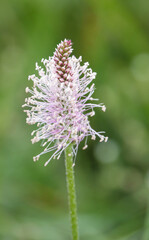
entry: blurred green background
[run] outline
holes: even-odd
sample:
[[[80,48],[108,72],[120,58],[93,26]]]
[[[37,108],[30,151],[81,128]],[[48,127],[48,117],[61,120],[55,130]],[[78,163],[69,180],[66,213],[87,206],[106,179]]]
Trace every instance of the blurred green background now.
[[[148,240],[149,236],[147,232],[149,227],[148,214],[149,197],[148,180],[149,156],[149,127],[148,123],[149,109],[149,0],[143,0],[48,0],[0,0],[0,7],[0,239],[5,240],[70,240],[70,233],[65,179],[64,156],[59,160],[52,160],[48,166],[44,167],[45,162],[49,156],[44,156],[36,163],[32,162],[32,157],[38,154],[41,150],[40,144],[31,145],[30,134],[34,127],[26,125],[25,120],[26,116],[21,107],[26,96],[25,87],[29,85],[27,77],[35,72],[35,62],[52,55],[57,44],[65,38],[72,39],[75,57],[83,56],[83,62],[89,61],[91,68],[98,73],[95,81],[96,89],[94,96],[99,98],[107,107],[106,114],[97,109],[95,117],[91,119],[92,127],[98,131],[105,130],[109,138],[108,143],[100,143],[96,141],[89,141],[89,147],[86,151],[82,151],[82,144],[80,145],[75,168],[80,232],[80,240]]]

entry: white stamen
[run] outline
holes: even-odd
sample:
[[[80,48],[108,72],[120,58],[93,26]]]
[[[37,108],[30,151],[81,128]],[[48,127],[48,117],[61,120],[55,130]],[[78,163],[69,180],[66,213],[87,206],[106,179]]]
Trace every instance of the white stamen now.
[[[86,145],[82,148],[83,150],[87,149],[88,145]]]
[[[96,136],[94,135],[92,135],[91,139],[94,140],[96,139]]]
[[[91,117],[95,115],[95,112],[93,110],[90,114]]]
[[[105,137],[105,142],[107,142],[108,141],[108,137]]]
[[[105,112],[106,110],[106,108],[104,104],[102,107],[102,111]]]

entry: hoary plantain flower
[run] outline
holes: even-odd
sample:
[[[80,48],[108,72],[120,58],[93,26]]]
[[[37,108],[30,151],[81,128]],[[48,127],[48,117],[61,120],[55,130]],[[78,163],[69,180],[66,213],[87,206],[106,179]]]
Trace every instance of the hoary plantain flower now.
[[[45,164],[45,167],[53,157],[59,159],[63,151],[73,142],[73,155],[76,155],[79,143],[85,138],[85,144],[83,149],[87,149],[87,139],[90,135],[92,140],[95,140],[96,136],[100,138],[100,141],[107,141],[107,137],[102,136],[104,132],[97,132],[91,128],[89,118],[95,115],[94,108],[99,106],[104,112],[106,109],[105,105],[101,104],[92,103],[89,101],[95,101],[99,100],[91,97],[94,92],[94,82],[91,86],[90,83],[95,79],[96,75],[89,66],[88,62],[81,66],[82,57],[77,58],[74,56],[70,56],[73,50],[71,40],[65,40],[58,44],[53,56],[48,59],[42,59],[41,61],[45,68],[40,67],[36,62],[36,69],[39,75],[38,77],[34,74],[29,76],[28,79],[33,81],[33,85],[32,89],[26,88],[26,92],[32,95],[24,100],[26,102],[23,106],[29,109],[24,110],[27,114],[26,122],[29,124],[37,124],[38,128],[31,133],[33,136],[32,143],[42,140],[42,146],[45,147],[43,151],[33,158],[35,162],[41,155],[48,152],[54,151],[53,155],[48,160]]]
[[[34,130],[31,135],[35,135],[32,139],[32,143],[42,140],[42,144],[45,148],[41,153],[34,157],[34,161],[38,160],[41,155],[52,151],[54,152],[44,165],[46,166],[52,158],[60,158],[61,154],[65,151],[66,180],[67,180],[68,196],[71,223],[72,233],[72,240],[78,240],[79,238],[78,230],[76,196],[75,192],[74,169],[73,170],[74,162],[73,156],[76,156],[79,144],[85,138],[85,144],[83,149],[87,149],[87,140],[89,136],[94,140],[98,137],[100,142],[104,141],[106,142],[108,138],[103,135],[104,132],[97,132],[91,128],[89,118],[95,115],[94,108],[99,107],[104,111],[107,110],[103,104],[91,103],[91,101],[97,101],[98,99],[91,98],[95,88],[91,82],[95,79],[96,75],[88,65],[87,61],[84,65],[81,65],[82,58],[80,56],[78,59],[74,56],[69,56],[72,52],[72,45],[71,40],[66,40],[66,39],[60,43],[55,50],[53,57],[49,57],[49,59],[42,59],[41,61],[45,68],[40,67],[36,62],[36,70],[38,71],[39,77],[32,75],[27,79],[34,81],[32,89],[26,87],[26,92],[30,92],[31,96],[25,99],[26,103],[22,106],[27,108],[27,110],[23,110],[27,113],[27,118],[26,120],[28,124],[37,124],[37,130]]]

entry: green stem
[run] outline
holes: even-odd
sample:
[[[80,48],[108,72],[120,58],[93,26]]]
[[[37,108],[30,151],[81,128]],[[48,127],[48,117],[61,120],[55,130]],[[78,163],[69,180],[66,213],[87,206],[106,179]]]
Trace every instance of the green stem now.
[[[78,233],[78,229],[77,212],[76,198],[75,187],[74,173],[73,168],[72,151],[72,145],[70,144],[65,150],[65,160],[66,174],[67,188],[68,194],[69,210],[71,223],[72,233],[72,239],[74,240],[78,240],[79,238]]]

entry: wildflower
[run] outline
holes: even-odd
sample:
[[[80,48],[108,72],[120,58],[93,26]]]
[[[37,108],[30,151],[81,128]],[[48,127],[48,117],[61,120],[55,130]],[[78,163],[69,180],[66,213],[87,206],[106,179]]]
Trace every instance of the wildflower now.
[[[95,86],[90,84],[96,76],[96,73],[90,68],[88,68],[88,62],[81,66],[82,57],[77,58],[69,55],[72,53],[72,44],[71,40],[66,40],[66,39],[60,43],[55,50],[53,57],[49,57],[49,59],[42,59],[41,61],[45,68],[40,67],[36,62],[36,70],[38,71],[39,77],[35,76],[34,74],[29,76],[28,79],[33,81],[33,85],[32,89],[26,88],[26,92],[32,95],[24,100],[26,103],[22,106],[28,109],[24,110],[27,114],[26,122],[29,124],[37,124],[37,130],[34,130],[31,135],[34,135],[32,143],[42,140],[42,144],[45,148],[41,153],[34,157],[34,161],[38,160],[41,155],[53,151],[55,151],[45,164],[45,167],[53,157],[59,159],[63,151],[73,142],[73,155],[76,155],[79,143],[85,138],[85,145],[82,149],[87,149],[87,139],[89,135],[94,141],[97,135],[100,139],[100,141],[107,141],[107,138],[101,134],[105,132],[97,132],[90,127],[89,117],[95,116],[94,108],[99,107],[104,111],[106,110],[105,106],[102,104],[89,103],[92,101],[98,100],[91,97],[94,92]]]

